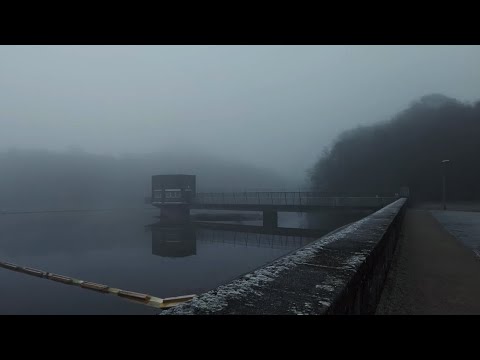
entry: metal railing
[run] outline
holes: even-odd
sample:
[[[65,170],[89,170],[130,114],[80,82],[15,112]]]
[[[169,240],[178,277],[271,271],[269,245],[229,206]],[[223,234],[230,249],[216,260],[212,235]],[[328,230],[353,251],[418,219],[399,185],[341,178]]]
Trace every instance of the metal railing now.
[[[242,192],[220,193],[197,193],[192,204],[232,205],[259,205],[302,206],[317,206],[340,207],[382,207],[387,205],[397,199],[397,197],[378,197],[366,196],[364,197],[326,196],[320,193],[304,192]]]

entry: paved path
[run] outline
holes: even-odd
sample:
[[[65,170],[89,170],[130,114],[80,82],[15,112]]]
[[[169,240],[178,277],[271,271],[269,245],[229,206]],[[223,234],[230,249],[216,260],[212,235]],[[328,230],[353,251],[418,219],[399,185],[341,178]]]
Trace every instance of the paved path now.
[[[480,257],[480,212],[454,211],[450,211],[431,211],[432,214],[439,223],[451,234],[465,245],[470,248]]]
[[[377,314],[480,314],[480,259],[468,248],[447,231],[432,215],[429,211],[409,209],[406,214],[403,230],[403,234],[398,243],[394,259],[387,278],[380,302],[377,308]]]

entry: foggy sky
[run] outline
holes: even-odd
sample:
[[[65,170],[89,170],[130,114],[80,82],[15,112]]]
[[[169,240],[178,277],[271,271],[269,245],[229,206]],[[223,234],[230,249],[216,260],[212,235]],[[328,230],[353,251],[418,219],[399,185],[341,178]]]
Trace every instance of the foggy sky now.
[[[208,153],[274,169],[290,177],[301,179],[323,150],[343,130],[359,125],[388,119],[420,96],[438,92],[465,102],[480,100],[480,46],[0,46],[0,151],[12,148],[40,148],[62,150],[74,147],[93,153],[108,154],[140,153],[158,151]]]

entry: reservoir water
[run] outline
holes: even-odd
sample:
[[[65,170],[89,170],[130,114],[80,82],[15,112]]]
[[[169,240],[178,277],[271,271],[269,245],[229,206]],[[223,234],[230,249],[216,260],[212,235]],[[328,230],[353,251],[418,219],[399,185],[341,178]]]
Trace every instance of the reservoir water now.
[[[132,210],[24,214],[0,214],[0,260],[131,291],[149,294],[159,298],[202,293],[234,279],[305,245],[339,226],[365,216],[365,214],[336,214],[335,221],[319,222],[314,219],[323,219],[321,214],[308,218],[304,215],[283,213],[279,214],[279,226],[289,228],[320,228],[315,236],[307,236],[261,233],[242,230],[242,225],[261,225],[261,220],[221,222],[225,224],[235,224],[237,228],[217,229],[191,224],[182,228],[159,226],[156,208]],[[104,294],[0,268],[0,314],[157,314],[159,310],[109,294]]]

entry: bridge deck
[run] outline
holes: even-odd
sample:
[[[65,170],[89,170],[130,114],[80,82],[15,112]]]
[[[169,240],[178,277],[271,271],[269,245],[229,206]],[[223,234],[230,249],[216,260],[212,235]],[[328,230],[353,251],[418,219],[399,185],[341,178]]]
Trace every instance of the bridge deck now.
[[[315,193],[307,192],[239,192],[237,193],[198,193],[195,198],[191,206],[193,209],[213,209],[236,210],[265,211],[289,211],[293,212],[314,211],[329,208],[372,209],[379,209],[391,203],[398,198],[394,197],[358,197],[326,196]]]

